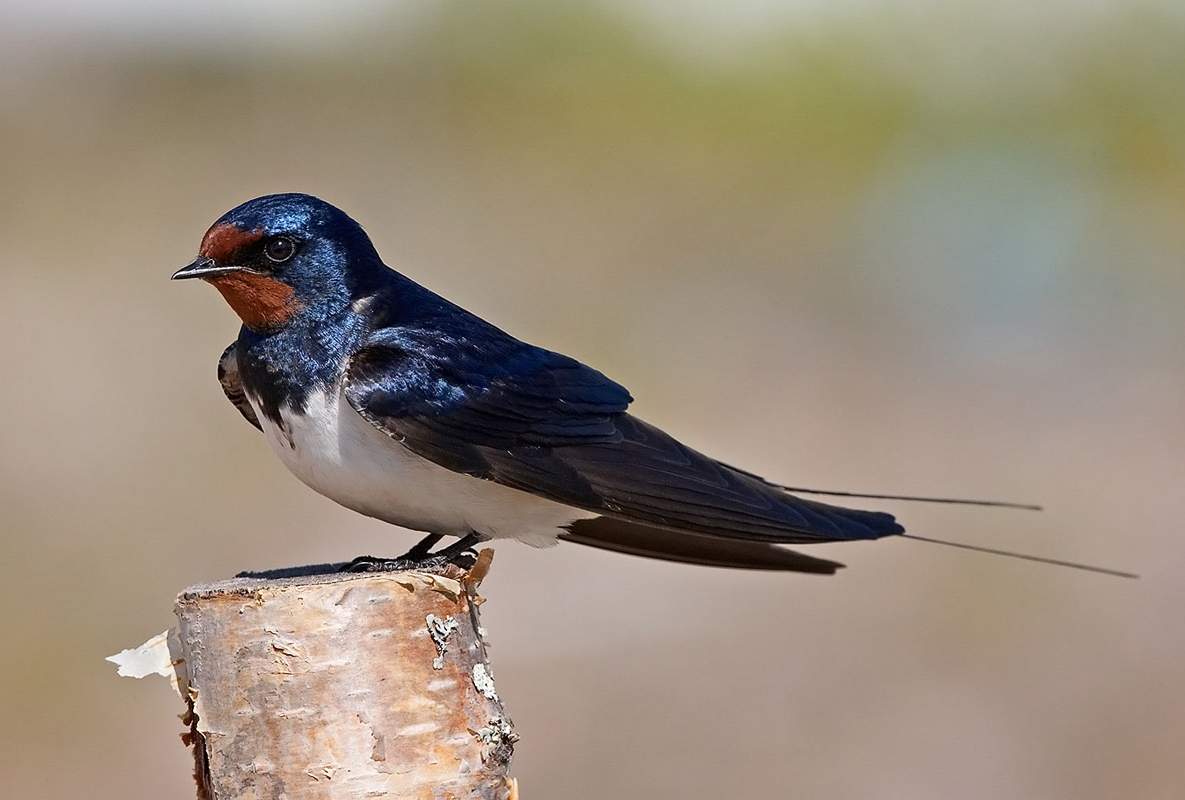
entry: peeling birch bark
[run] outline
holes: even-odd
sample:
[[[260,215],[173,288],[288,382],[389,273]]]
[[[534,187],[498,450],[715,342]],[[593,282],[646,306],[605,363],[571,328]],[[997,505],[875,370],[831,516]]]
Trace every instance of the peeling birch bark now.
[[[269,800],[396,798],[511,800],[518,793],[507,774],[516,735],[493,686],[478,621],[475,585],[488,567],[490,555],[483,554],[473,571],[314,574],[270,579],[242,578],[187,589],[177,600],[179,625],[172,658],[183,695],[189,699],[190,744],[194,747],[199,798]]]

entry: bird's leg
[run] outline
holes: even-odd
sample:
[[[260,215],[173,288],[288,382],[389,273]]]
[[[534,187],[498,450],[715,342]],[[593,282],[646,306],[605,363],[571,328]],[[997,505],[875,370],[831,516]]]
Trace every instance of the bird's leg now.
[[[428,534],[418,542],[403,555],[396,560],[420,561],[432,556],[432,549],[444,536],[440,534]]]
[[[343,566],[341,572],[364,572],[393,571],[442,567],[451,563],[463,567],[471,566],[474,558],[468,554],[474,545],[481,541],[481,537],[475,533],[471,533],[435,553],[430,549],[444,536],[437,534],[427,535],[405,554],[394,559],[387,559],[370,556],[360,556]]]

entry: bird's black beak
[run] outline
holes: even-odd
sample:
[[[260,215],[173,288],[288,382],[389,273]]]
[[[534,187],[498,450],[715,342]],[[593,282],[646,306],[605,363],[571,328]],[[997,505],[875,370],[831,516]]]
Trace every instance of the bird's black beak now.
[[[194,278],[206,278],[243,270],[238,266],[224,266],[207,257],[199,257],[189,264],[179,269],[171,275],[171,280],[178,280]]]

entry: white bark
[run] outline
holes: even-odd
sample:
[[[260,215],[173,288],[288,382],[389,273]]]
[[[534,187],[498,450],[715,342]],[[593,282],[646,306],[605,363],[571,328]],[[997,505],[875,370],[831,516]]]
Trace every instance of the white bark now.
[[[486,554],[469,576],[453,568],[446,574],[415,572],[309,575],[267,580],[243,578],[187,589],[176,602],[179,625],[175,655],[183,693],[191,699],[191,733],[200,798],[270,800],[393,798],[473,798],[505,800],[515,793],[507,772],[516,736],[493,685],[477,618],[475,584],[489,561]]]

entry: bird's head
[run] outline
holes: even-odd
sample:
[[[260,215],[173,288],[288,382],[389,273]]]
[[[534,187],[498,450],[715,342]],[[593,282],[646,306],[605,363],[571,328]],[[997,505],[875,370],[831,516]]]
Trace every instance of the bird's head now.
[[[173,279],[199,278],[215,286],[248,328],[258,331],[275,331],[300,318],[321,318],[346,307],[354,298],[361,296],[384,267],[362,227],[341,210],[315,197],[293,193],[262,196],[236,207],[217,220],[203,237],[196,260],[172,274]]]

